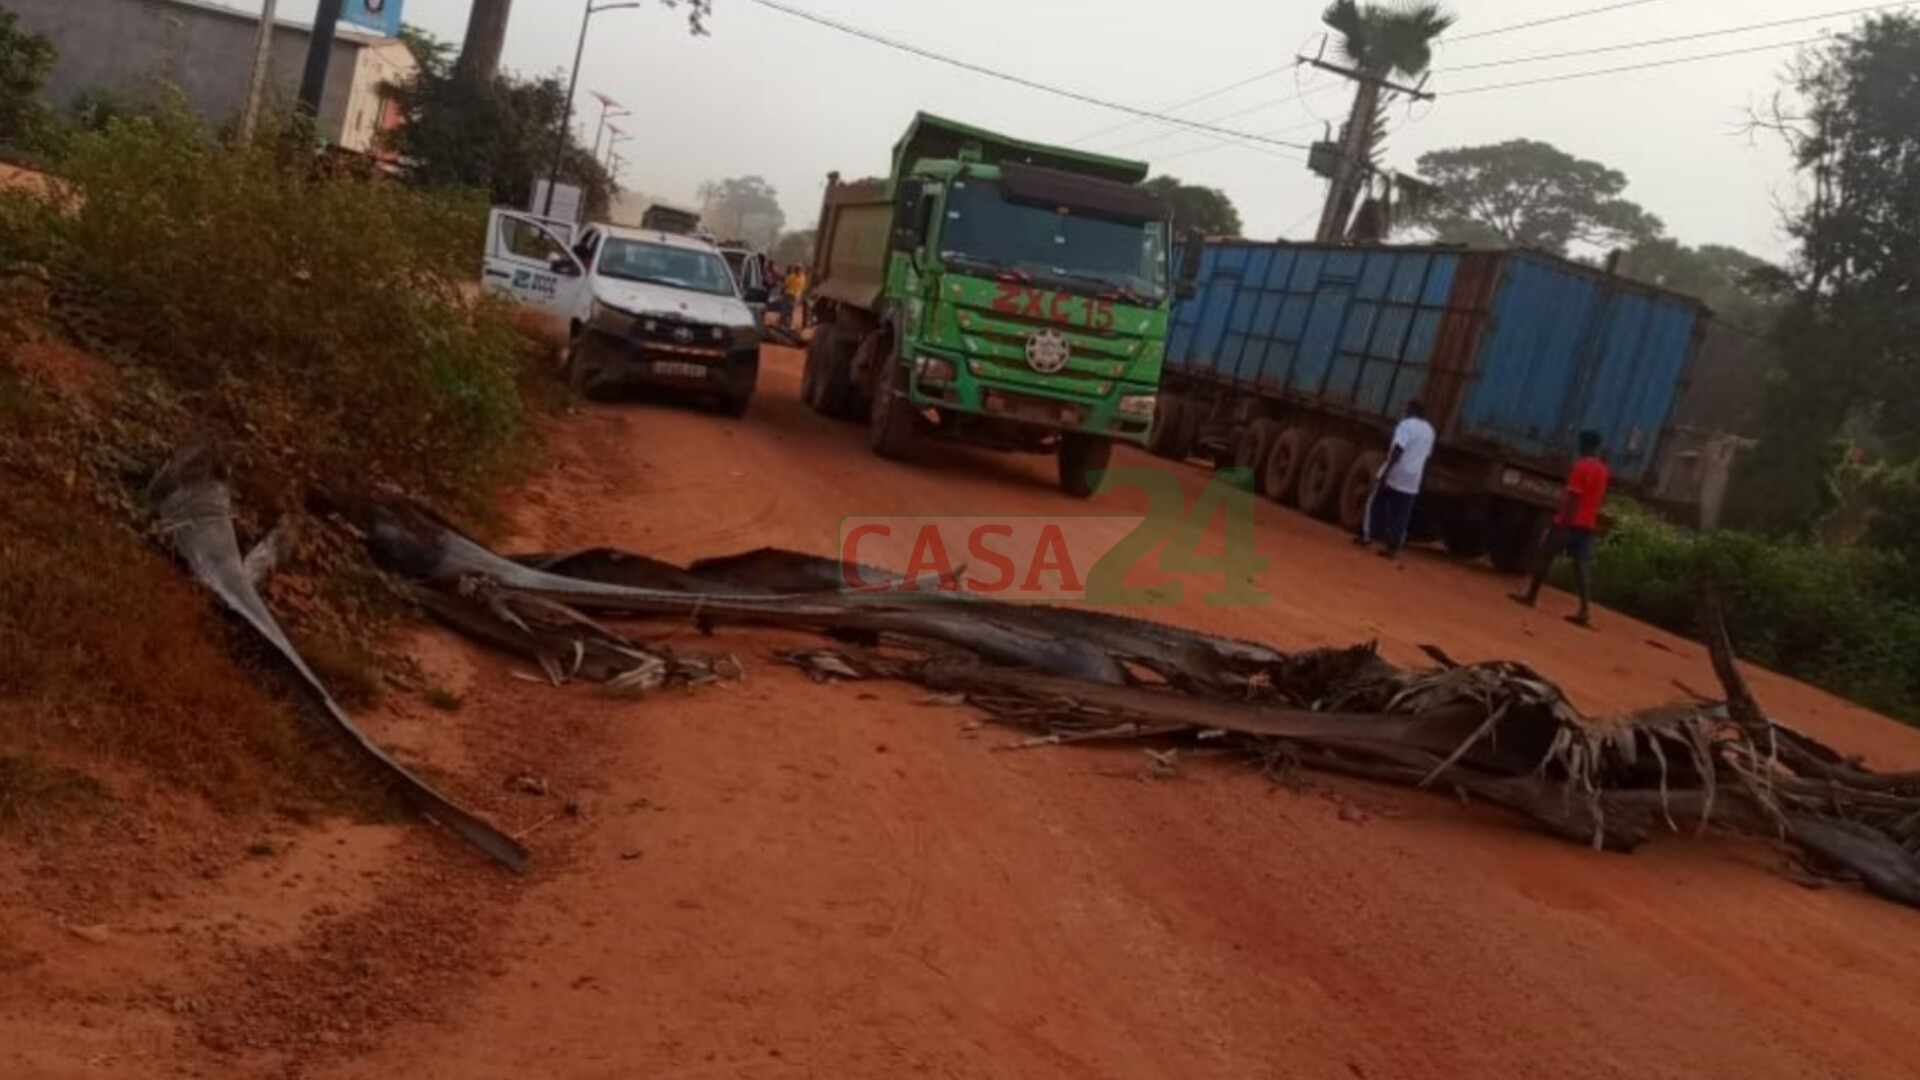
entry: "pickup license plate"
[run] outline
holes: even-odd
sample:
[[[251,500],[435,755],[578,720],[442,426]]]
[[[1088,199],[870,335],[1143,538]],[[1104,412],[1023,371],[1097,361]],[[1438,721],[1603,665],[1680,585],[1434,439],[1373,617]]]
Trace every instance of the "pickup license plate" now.
[[[705,365],[675,361],[655,361],[653,365],[653,372],[658,375],[668,377],[696,378],[705,378],[709,369]]]

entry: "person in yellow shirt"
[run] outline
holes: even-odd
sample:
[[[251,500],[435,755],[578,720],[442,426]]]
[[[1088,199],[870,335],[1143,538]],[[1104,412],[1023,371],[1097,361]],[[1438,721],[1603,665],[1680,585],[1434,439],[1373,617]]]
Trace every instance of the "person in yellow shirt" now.
[[[793,313],[797,311],[799,315],[800,329],[804,330],[810,322],[810,315],[805,302],[808,282],[806,270],[801,264],[794,264],[787,272],[784,283],[784,289],[789,298],[787,325],[792,328]]]

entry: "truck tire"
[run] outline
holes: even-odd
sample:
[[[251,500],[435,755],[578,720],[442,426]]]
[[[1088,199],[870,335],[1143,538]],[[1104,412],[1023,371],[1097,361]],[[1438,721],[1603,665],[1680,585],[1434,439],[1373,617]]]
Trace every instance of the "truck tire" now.
[[[1337,523],[1344,529],[1358,535],[1364,524],[1368,506],[1376,481],[1376,475],[1385,463],[1385,453],[1375,450],[1358,453],[1347,469],[1338,502]]]
[[[1179,424],[1175,444],[1179,451],[1179,459],[1184,460],[1192,456],[1197,448],[1203,426],[1209,415],[1209,403],[1203,400],[1182,396],[1178,410]]]
[[[756,390],[759,361],[755,358],[737,373],[732,385],[721,399],[721,409],[727,415],[735,418],[744,417],[750,408]]]
[[[1298,484],[1312,440],[1312,433],[1304,427],[1295,425],[1286,427],[1273,439],[1264,470],[1264,492],[1270,498],[1284,505],[1296,505]]]
[[[1254,421],[1242,431],[1235,447],[1234,467],[1248,470],[1254,479],[1254,491],[1265,495],[1266,471],[1265,466],[1282,427],[1275,421],[1262,418]]]
[[[1488,554],[1490,547],[1488,523],[1481,515],[1470,510],[1454,509],[1439,515],[1438,529],[1442,543],[1450,554],[1461,559],[1472,560]]]
[[[586,399],[594,400],[599,397],[600,381],[598,368],[593,362],[593,349],[589,338],[583,333],[576,333],[570,341],[566,356],[565,368],[568,384],[573,391]]]
[[[1185,421],[1185,399],[1176,395],[1162,395],[1157,404],[1154,421],[1148,436],[1147,449],[1156,456],[1175,461],[1183,460],[1186,446],[1180,439]]]
[[[800,401],[809,408],[818,410],[817,399],[824,344],[829,335],[823,332],[816,332],[808,346],[804,361],[799,390]]]
[[[829,331],[824,334],[826,343],[822,350],[815,391],[815,409],[822,415],[839,419],[852,419],[857,416],[858,392],[851,379],[852,359],[858,343],[845,334]]]
[[[1299,507],[1303,512],[1320,519],[1330,521],[1338,519],[1341,499],[1357,449],[1351,441],[1337,436],[1328,436],[1318,440],[1309,452],[1299,483]]]
[[[879,374],[880,384],[872,392],[869,419],[869,446],[877,455],[890,460],[904,460],[911,456],[915,448],[917,415],[910,401],[898,390],[904,382],[905,366],[897,361],[886,361]]]
[[[1069,432],[1062,437],[1058,452],[1059,484],[1062,491],[1076,498],[1087,498],[1094,494],[1096,487],[1089,474],[1108,468],[1112,450],[1112,441],[1104,437]]]
[[[1516,575],[1528,573],[1533,569],[1550,524],[1550,513],[1536,508],[1510,504],[1498,507],[1488,534],[1488,555],[1495,569],[1504,574]]]

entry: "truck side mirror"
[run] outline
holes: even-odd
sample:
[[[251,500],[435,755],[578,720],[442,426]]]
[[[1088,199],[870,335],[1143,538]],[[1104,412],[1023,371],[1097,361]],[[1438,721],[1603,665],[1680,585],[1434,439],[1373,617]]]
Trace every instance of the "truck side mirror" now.
[[[1204,246],[1204,235],[1198,228],[1187,231],[1183,241],[1181,255],[1181,263],[1178,278],[1177,294],[1184,298],[1193,295],[1201,270],[1201,263]]]
[[[926,193],[923,185],[914,181],[901,181],[896,196],[894,220],[891,236],[891,250],[898,252],[911,251],[918,248],[923,240]]]

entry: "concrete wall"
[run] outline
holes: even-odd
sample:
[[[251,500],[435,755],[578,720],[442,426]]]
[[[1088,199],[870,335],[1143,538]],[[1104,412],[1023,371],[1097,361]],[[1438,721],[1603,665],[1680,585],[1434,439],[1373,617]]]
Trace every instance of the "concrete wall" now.
[[[25,28],[49,38],[60,54],[47,90],[54,107],[65,110],[89,92],[151,97],[162,84],[178,85],[192,104],[217,126],[234,120],[243,108],[258,23],[256,15],[183,0],[0,0]],[[376,91],[383,74],[362,72],[362,55],[372,39],[353,34],[336,40],[319,118],[319,133],[348,149],[365,150],[380,111]],[[268,91],[274,103],[288,108],[296,97],[311,34],[308,29],[281,23],[275,30]],[[357,128],[352,122],[356,114],[366,118]],[[377,65],[383,69],[393,64],[390,58]]]

